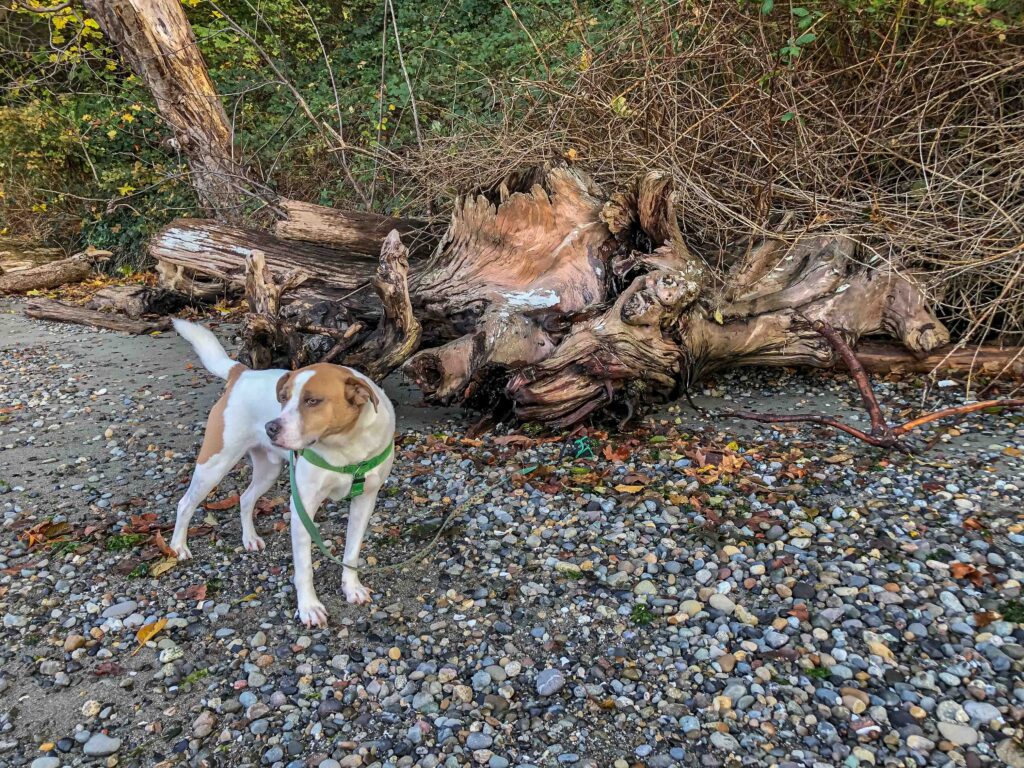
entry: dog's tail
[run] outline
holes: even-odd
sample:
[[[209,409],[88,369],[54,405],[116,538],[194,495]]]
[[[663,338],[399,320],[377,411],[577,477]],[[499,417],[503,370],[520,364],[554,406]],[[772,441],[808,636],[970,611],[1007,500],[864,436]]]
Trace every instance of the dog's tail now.
[[[211,331],[201,325],[180,319],[175,318],[171,320],[176,331],[191,344],[205,368],[214,375],[223,379],[227,379],[231,369],[239,363],[229,357],[223,347]]]

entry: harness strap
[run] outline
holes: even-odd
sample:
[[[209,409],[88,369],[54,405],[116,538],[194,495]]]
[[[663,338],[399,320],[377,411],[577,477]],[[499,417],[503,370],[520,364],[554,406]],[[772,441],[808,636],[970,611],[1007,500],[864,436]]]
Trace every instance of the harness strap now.
[[[324,542],[317,526],[306,510],[298,492],[295,474],[297,462],[300,457],[319,468],[340,474],[349,474],[353,476],[352,486],[345,500],[355,498],[364,492],[366,474],[384,462],[393,452],[393,443],[389,443],[380,453],[359,463],[337,466],[331,464],[314,451],[308,448],[300,452],[290,451],[289,476],[292,502],[296,512],[305,529],[324,556],[331,561],[345,568],[355,570],[355,567],[347,564],[340,558],[331,553]]]

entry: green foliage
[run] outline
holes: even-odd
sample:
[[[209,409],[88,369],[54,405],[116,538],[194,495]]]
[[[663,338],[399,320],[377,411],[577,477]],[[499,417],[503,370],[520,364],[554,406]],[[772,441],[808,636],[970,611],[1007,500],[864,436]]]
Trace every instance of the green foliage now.
[[[1008,600],[1002,604],[1000,611],[1003,615],[1003,620],[1013,623],[1024,624],[1024,603],[1018,600]]]
[[[654,620],[655,616],[646,603],[636,603],[633,607],[630,618],[633,624],[639,626],[643,626],[649,624]]]
[[[300,0],[222,0],[182,0],[232,126],[236,148],[253,173],[282,194],[330,205],[359,201],[340,166],[340,153],[328,150],[324,126],[342,132],[353,149],[346,158],[356,181],[379,210],[400,212],[411,206],[400,182],[379,161],[381,149],[394,158],[419,144],[412,109],[415,97],[422,140],[427,143],[472,126],[498,125],[508,117],[497,84],[520,83],[523,98],[510,108],[529,110],[534,94],[528,83],[544,80],[569,83],[590,67],[595,53],[621,43],[620,31],[635,26],[641,40],[640,19],[655,18],[682,42],[704,21],[680,7],[678,15],[662,17],[664,6],[651,0],[565,3],[560,0],[456,0],[450,3],[421,0],[393,1],[396,17],[393,23],[380,0],[336,0],[315,4]],[[139,264],[147,235],[174,216],[198,213],[185,162],[175,151],[150,94],[107,45],[96,23],[74,5],[55,13],[32,12],[17,3],[7,12],[0,33],[0,72],[9,86],[0,93],[0,235],[55,241],[70,248],[90,244],[115,251],[114,267]],[[768,0],[739,0],[778,52],[780,66],[793,68],[809,51],[868,36],[896,45],[925,31],[972,24],[1019,30],[1022,0],[817,0],[796,5]],[[635,114],[628,88],[607,101],[608,119],[626,121]],[[293,86],[317,120],[311,122],[282,78]],[[412,94],[400,65],[396,25]],[[791,110],[778,118],[786,124],[797,115]]]
[[[114,535],[107,538],[105,547],[108,551],[117,552],[131,550],[139,546],[147,537],[143,534],[126,534],[122,535]]]

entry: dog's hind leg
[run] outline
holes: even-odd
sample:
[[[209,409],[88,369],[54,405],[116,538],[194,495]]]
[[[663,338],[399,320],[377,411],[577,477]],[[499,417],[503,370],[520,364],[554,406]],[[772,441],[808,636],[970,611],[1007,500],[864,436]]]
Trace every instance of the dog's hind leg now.
[[[257,500],[272,487],[276,481],[283,463],[279,457],[260,448],[256,448],[249,452],[249,457],[252,464],[252,476],[250,484],[240,498],[242,532],[243,544],[248,551],[261,551],[265,549],[265,542],[256,532],[254,524],[254,511]]]
[[[179,560],[191,559],[192,555],[187,545],[187,533],[190,521],[197,507],[237,463],[241,457],[241,453],[235,454],[223,452],[210,457],[205,463],[196,464],[189,487],[177,506],[176,522],[170,545]]]

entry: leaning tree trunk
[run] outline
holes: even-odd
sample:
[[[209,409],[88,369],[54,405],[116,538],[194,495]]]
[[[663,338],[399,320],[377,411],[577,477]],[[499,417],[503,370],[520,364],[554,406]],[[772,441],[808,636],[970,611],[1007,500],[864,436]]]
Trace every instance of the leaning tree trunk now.
[[[123,59],[151,91],[160,114],[172,129],[174,146],[189,162],[192,184],[206,209],[221,219],[238,218],[245,190],[251,188],[251,180],[233,152],[230,124],[197,45],[180,0],[83,0],[85,7]]]
[[[640,405],[670,397],[713,370],[735,365],[835,365],[837,353],[816,329],[824,322],[852,343],[865,336],[888,336],[902,344],[904,359],[923,358],[949,341],[949,335],[913,282],[902,274],[864,267],[853,241],[841,232],[802,233],[755,240],[722,254],[702,254],[688,248],[678,223],[671,177],[650,172],[631,189],[608,196],[582,173],[562,167],[523,174],[498,189],[457,199],[448,230],[429,258],[406,261],[398,230],[385,240],[378,272],[362,255],[201,222],[178,221],[155,239],[150,251],[181,268],[240,284],[245,279],[244,256],[252,246],[267,252],[267,266],[279,275],[294,267],[306,270],[311,278],[282,302],[281,323],[304,332],[304,353],[280,349],[296,365],[326,355],[384,376],[399,364],[430,400],[488,408],[507,403],[520,418],[568,426],[601,409],[615,408],[628,416]],[[899,363],[890,356],[875,356],[883,370]],[[365,236],[381,237],[377,221]]]

